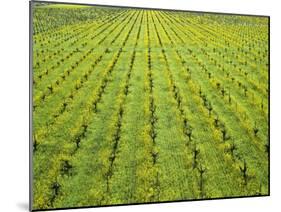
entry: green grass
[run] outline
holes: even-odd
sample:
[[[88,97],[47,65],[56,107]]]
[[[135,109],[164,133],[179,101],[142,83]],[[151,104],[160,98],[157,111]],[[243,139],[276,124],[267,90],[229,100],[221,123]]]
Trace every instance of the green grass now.
[[[84,5],[68,4],[57,4],[53,3],[49,4],[44,4],[40,3],[42,4],[38,4],[38,6],[36,5],[37,8],[51,8],[66,9],[76,9],[83,8],[92,7],[88,5]]]
[[[268,183],[268,19],[264,17],[255,17],[222,15],[136,9],[109,8],[59,4],[41,5],[35,4],[33,20],[34,27],[33,38],[33,172],[33,209],[44,209],[138,203],[230,197],[268,195]]]

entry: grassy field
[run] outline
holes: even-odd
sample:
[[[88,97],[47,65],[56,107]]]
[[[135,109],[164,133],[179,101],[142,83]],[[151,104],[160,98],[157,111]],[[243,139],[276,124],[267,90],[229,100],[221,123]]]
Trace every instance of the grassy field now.
[[[154,10],[101,7],[86,7],[58,5],[41,5],[36,3],[33,8],[33,189],[33,209],[44,209],[185,200],[231,197],[268,195],[268,171],[269,144],[268,137],[268,38],[268,18]]]

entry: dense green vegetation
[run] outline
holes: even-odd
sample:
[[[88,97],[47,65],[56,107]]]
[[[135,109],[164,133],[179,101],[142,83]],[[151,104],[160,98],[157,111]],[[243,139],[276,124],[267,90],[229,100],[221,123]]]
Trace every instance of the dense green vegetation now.
[[[36,4],[33,8],[33,173],[33,209],[42,209],[136,203],[261,195],[268,195],[268,159],[269,155],[268,130],[268,18],[154,10],[112,8],[108,7],[86,7],[58,5],[44,5]]]

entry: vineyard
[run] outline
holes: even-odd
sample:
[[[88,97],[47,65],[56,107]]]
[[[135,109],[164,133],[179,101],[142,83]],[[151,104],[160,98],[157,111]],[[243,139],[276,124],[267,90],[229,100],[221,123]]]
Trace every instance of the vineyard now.
[[[33,3],[33,126],[33,209],[44,209],[141,203],[247,196],[260,196],[269,194],[269,122],[268,118],[269,106],[268,97],[269,81],[268,17],[244,16],[126,8]]]

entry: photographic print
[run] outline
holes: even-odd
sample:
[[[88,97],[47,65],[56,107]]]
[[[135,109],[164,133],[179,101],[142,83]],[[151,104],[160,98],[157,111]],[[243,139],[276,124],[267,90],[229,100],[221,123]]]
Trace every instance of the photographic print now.
[[[40,210],[168,202],[241,197],[269,196],[269,16],[262,16],[154,9],[34,1],[30,3],[31,24],[31,126],[32,131],[31,144],[32,165],[31,170],[31,210]]]

